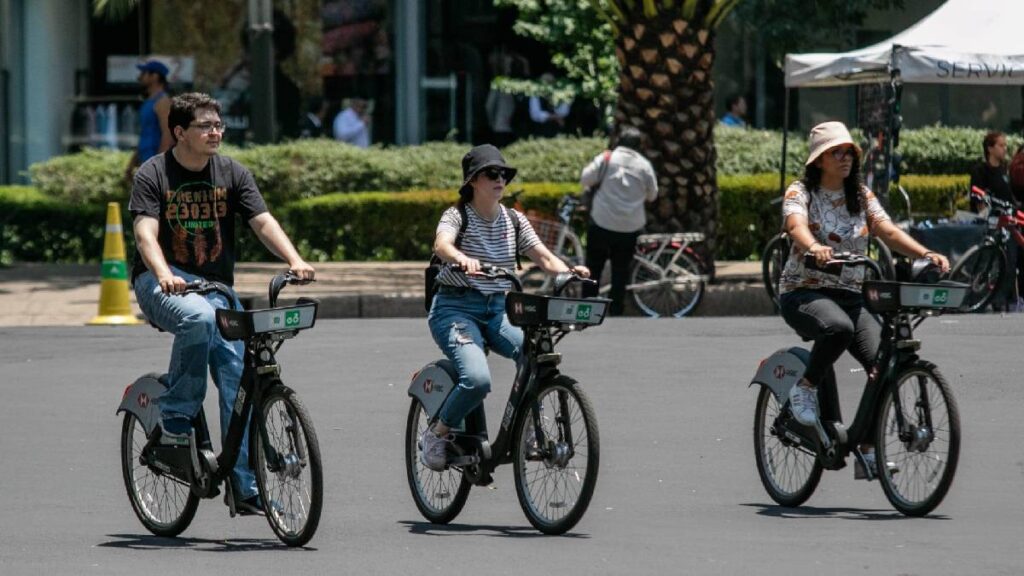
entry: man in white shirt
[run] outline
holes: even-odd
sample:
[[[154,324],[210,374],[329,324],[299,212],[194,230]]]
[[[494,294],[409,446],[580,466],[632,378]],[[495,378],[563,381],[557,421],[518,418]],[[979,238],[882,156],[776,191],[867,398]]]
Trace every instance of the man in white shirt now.
[[[617,145],[608,156],[603,151],[582,171],[580,182],[585,189],[595,185],[588,232],[588,244],[586,254],[586,266],[590,269],[592,278],[600,280],[605,260],[610,259],[612,272],[610,296],[612,303],[608,313],[612,315],[622,315],[630,261],[634,252],[636,240],[646,223],[645,204],[656,199],[658,192],[656,175],[650,162],[637,151],[642,145],[642,134],[633,126],[624,126],[619,129]]]
[[[367,101],[357,98],[351,98],[348,106],[337,115],[333,122],[333,135],[336,140],[349,143],[361,148],[367,148],[370,144],[370,118],[367,112]]]

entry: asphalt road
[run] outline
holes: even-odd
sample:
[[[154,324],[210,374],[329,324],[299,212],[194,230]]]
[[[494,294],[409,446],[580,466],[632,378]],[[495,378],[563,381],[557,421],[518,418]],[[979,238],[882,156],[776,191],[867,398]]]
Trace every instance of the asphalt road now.
[[[442,574],[862,574],[1019,574],[1024,568],[1024,457],[1020,355],[1024,315],[937,318],[921,326],[922,356],[937,363],[951,383],[960,406],[963,436],[960,466],[949,496],[930,518],[906,519],[890,507],[878,484],[853,480],[852,467],[828,473],[806,506],[789,510],[774,506],[759,482],[754,464],[751,436],[755,391],[746,387],[759,360],[775,349],[799,342],[778,318],[694,318],[678,321],[619,319],[565,340],[563,371],[583,382],[595,405],[600,426],[602,459],[597,491],[586,515],[573,532],[563,537],[544,537],[532,529],[518,506],[510,468],[499,468],[494,489],[474,488],[464,512],[449,526],[431,526],[419,516],[406,486],[402,442],[408,402],[405,391],[411,372],[438,354],[422,320],[326,320],[286,345],[280,356],[286,381],[306,400],[319,434],[324,458],[326,499],[320,529],[307,550],[284,549],[261,518],[230,519],[220,500],[203,501],[191,527],[178,539],[152,538],[135,518],[125,495],[118,458],[120,420],[113,414],[125,386],[140,374],[166,366],[171,338],[148,328],[29,328],[0,330],[0,574]],[[846,359],[839,364],[845,411],[852,416],[863,379]],[[509,389],[511,363],[493,358],[496,387],[489,406],[492,425]]]

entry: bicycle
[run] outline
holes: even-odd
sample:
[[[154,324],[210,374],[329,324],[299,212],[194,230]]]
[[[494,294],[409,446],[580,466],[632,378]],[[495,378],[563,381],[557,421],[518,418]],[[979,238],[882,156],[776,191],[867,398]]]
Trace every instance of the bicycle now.
[[[638,308],[648,317],[683,317],[691,313],[699,304],[705,292],[708,271],[702,259],[692,245],[704,241],[704,236],[699,233],[641,234],[637,240],[635,253],[630,264],[630,280],[626,287]],[[569,266],[584,264],[585,252],[579,237],[572,229],[572,217],[582,202],[572,195],[564,195],[559,204],[557,220],[528,216],[532,226],[549,249]],[[545,294],[551,293],[551,278],[539,268],[532,268],[522,274],[521,279],[526,292]],[[600,287],[600,294],[606,294],[610,289],[610,284]]]
[[[792,245],[787,232],[783,231],[773,237],[766,245],[761,255],[762,269],[762,279],[767,293],[777,309],[779,308],[779,286],[784,269],[792,249]],[[868,256],[878,262],[883,275],[879,279],[890,279],[895,278],[895,267],[894,260],[891,250],[874,236],[870,236],[868,247]],[[903,197],[907,207],[907,219],[896,224],[905,231],[913,225],[910,199],[909,195],[902,186],[896,185]],[[779,205],[784,201],[783,196],[771,200],[771,205]]]
[[[433,471],[420,463],[418,442],[423,431],[435,422],[448,394],[457,386],[458,374],[451,361],[443,359],[429,363],[414,374],[408,392],[411,399],[405,436],[405,461],[408,481],[416,507],[426,519],[435,524],[448,524],[462,511],[472,486],[487,486],[493,481],[492,473],[499,465],[513,463],[517,498],[530,523],[544,534],[562,534],[576,525],[587,509],[596,485],[601,451],[595,410],[577,381],[558,372],[561,355],[553,349],[566,334],[602,324],[610,300],[592,297],[568,298],[559,296],[568,284],[581,283],[587,292],[597,284],[567,272],[559,275],[554,282],[555,297],[525,293],[514,271],[491,266],[482,271],[483,277],[511,279],[516,289],[507,295],[506,312],[511,323],[524,329],[524,343],[517,371],[495,441],[490,443],[483,404],[467,416],[461,429],[453,429],[454,441],[450,443],[448,464],[442,472]]]
[[[772,500],[785,507],[798,507],[815,491],[824,469],[838,470],[846,466],[846,457],[851,451],[868,472],[868,480],[878,479],[888,500],[899,512],[909,516],[924,516],[936,508],[949,490],[958,464],[960,441],[959,411],[949,386],[935,365],[917,357],[920,341],[913,338],[913,330],[925,318],[958,308],[967,291],[966,285],[943,280],[935,284],[915,282],[865,281],[862,289],[866,309],[881,316],[882,323],[881,341],[853,422],[848,428],[843,425],[833,370],[818,387],[820,417],[813,427],[803,426],[793,418],[788,401],[788,390],[802,378],[811,352],[801,347],[782,348],[761,362],[749,386],[759,385],[754,421],[755,462],[762,483]],[[824,269],[839,273],[842,266],[869,266],[881,276],[880,266],[868,257],[839,253]],[[857,447],[861,443],[875,445],[875,459],[881,472],[873,471]],[[935,270],[928,260],[915,261],[912,279]],[[804,263],[814,267],[813,256]]]
[[[148,373],[127,387],[116,413],[124,413],[121,437],[121,461],[124,483],[134,512],[147,530],[158,536],[175,537],[185,530],[194,518],[200,498],[215,498],[220,492],[218,485],[224,483],[230,516],[235,516],[232,482],[227,480],[238,458],[247,425],[250,434],[249,455],[266,517],[276,536],[289,547],[303,546],[314,536],[321,514],[323,498],[321,455],[315,430],[308,412],[293,390],[283,384],[275,355],[285,341],[314,326],[318,308],[317,300],[300,297],[293,306],[276,307],[277,297],[285,285],[307,283],[288,273],[276,275],[269,284],[269,309],[247,311],[219,309],[215,312],[218,329],[225,340],[245,340],[244,366],[238,394],[221,452],[215,456],[203,409],[195,416],[188,446],[161,446],[159,399],[166,389],[166,374]],[[183,294],[221,293],[231,302],[237,301],[232,289],[221,283],[198,280],[188,284]]]
[[[985,237],[979,243],[972,246],[959,258],[950,271],[949,278],[967,284],[970,288],[964,304],[965,311],[975,312],[984,309],[992,300],[1005,280],[1008,265],[1007,246],[1011,237],[1018,246],[1024,248],[1024,235],[1021,230],[1024,225],[1024,211],[1015,209],[1012,203],[993,197],[974,185],[971,190],[971,196],[989,208]]]

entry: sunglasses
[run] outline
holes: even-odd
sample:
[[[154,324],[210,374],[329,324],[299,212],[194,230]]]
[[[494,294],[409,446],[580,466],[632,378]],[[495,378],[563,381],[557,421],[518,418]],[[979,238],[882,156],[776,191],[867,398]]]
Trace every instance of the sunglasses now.
[[[506,182],[508,182],[511,178],[511,171],[503,168],[489,168],[480,172],[491,180],[497,181],[500,178]]]
[[[847,158],[854,158],[856,154],[855,150],[851,147],[846,147],[842,148],[836,148],[831,150],[830,152],[833,158],[837,161],[841,161]]]
[[[222,133],[226,130],[226,125],[221,122],[205,122],[201,123],[194,123],[190,124],[190,127],[194,127],[204,134],[208,134],[214,131]]]

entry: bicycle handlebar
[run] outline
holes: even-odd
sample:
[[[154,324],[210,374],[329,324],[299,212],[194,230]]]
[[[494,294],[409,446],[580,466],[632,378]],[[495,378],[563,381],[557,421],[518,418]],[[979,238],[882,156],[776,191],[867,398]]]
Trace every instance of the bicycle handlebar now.
[[[806,268],[836,275],[840,275],[844,266],[864,266],[872,268],[880,278],[884,278],[881,268],[878,263],[868,257],[848,252],[838,252],[833,254],[831,259],[823,266],[819,266],[814,255],[809,253],[804,255],[804,264]]]
[[[269,307],[272,308],[276,307],[276,303],[278,296],[285,285],[305,285],[315,281],[315,279],[304,279],[297,277],[290,269],[288,271],[275,275],[270,283],[268,292],[269,300]]]

